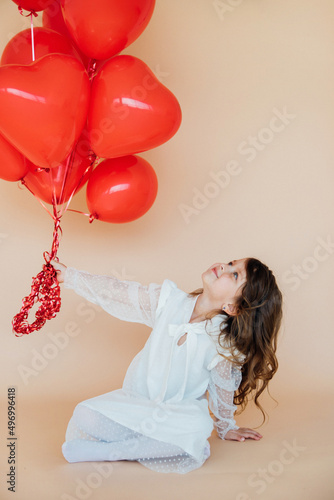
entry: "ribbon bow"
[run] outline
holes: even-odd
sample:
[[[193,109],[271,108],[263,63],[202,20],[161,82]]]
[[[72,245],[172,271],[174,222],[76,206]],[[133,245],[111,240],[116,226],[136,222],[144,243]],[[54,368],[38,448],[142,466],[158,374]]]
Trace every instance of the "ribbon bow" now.
[[[181,338],[185,333],[189,334],[193,333],[200,334],[206,333],[205,328],[202,323],[186,323],[180,325],[170,324],[168,328],[169,337],[170,336],[177,338],[176,343],[178,342],[179,338]]]

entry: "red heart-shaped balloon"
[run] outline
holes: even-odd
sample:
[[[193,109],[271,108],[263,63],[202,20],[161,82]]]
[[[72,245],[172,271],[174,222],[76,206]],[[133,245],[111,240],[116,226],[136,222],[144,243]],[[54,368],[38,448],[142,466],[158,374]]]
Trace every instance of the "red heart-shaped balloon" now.
[[[176,97],[165,86],[160,83],[146,64],[138,58],[127,55],[114,57],[106,62],[93,80],[90,104],[88,115],[88,127],[92,148],[99,157],[108,158],[117,157],[140,152],[156,147],[170,139],[177,131],[181,122],[181,109]]]
[[[89,102],[90,85],[88,76],[81,62],[71,56],[63,54],[50,54],[27,66],[15,65],[0,66],[0,131],[8,141],[33,163],[41,167],[54,167],[60,164],[70,152],[81,133],[85,124]]]
[[[61,4],[66,25],[71,35],[82,52],[91,58],[103,60],[109,58],[118,53],[133,42],[145,29],[152,15],[156,0],[61,0]]]

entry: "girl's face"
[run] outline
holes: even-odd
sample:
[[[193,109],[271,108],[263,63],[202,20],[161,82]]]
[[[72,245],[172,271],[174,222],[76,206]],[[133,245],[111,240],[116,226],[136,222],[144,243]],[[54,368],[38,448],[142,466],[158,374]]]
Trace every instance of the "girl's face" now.
[[[233,304],[240,294],[242,285],[246,282],[246,266],[247,258],[244,259],[234,260],[228,263],[217,263],[213,265],[206,271],[202,275],[203,287],[203,291],[207,293],[211,300],[216,306],[218,308],[222,308],[224,304]]]

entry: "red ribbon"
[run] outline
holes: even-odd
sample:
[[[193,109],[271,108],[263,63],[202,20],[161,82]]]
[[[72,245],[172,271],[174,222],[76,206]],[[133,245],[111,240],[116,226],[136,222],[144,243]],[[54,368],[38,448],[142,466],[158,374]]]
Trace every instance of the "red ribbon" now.
[[[54,318],[59,311],[61,306],[60,287],[57,278],[57,274],[50,262],[52,260],[58,260],[57,254],[61,232],[60,221],[59,217],[55,215],[55,225],[53,235],[53,239],[51,251],[43,254],[46,263],[43,266],[42,270],[37,276],[33,278],[30,294],[23,299],[21,309],[19,313],[15,315],[12,321],[13,331],[17,337],[39,330],[43,327],[46,321]],[[35,321],[29,325],[28,316],[30,311],[37,301],[41,304],[35,314]]]

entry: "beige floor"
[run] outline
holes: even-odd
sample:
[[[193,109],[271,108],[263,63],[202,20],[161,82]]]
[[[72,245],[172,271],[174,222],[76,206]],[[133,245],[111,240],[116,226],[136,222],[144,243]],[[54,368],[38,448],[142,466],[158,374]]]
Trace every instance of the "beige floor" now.
[[[279,406],[271,403],[270,420],[260,430],[264,437],[260,442],[247,441],[243,443],[222,441],[213,433],[210,439],[212,455],[202,468],[185,475],[156,473],[149,470],[138,463],[129,461],[68,464],[61,455],[61,446],[67,422],[73,410],[74,402],[54,401],[35,401],[20,400],[17,424],[18,428],[16,494],[8,492],[2,476],[0,496],[1,500],[12,498],[19,500],[71,500],[75,499],[118,500],[143,499],[148,500],[187,499],[262,500],[334,500],[334,450],[333,427],[333,399],[324,394],[319,395],[307,394],[296,396],[279,394]],[[260,417],[249,407],[238,419],[239,426],[256,426]],[[1,450],[1,470],[8,472],[7,458],[3,439]]]

